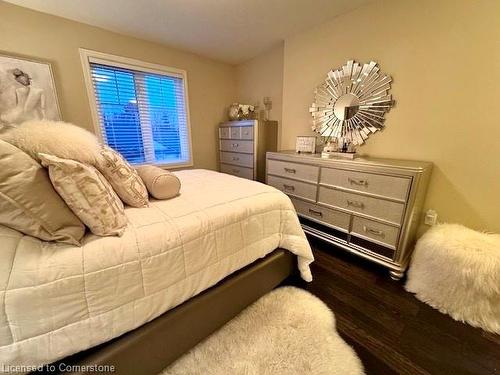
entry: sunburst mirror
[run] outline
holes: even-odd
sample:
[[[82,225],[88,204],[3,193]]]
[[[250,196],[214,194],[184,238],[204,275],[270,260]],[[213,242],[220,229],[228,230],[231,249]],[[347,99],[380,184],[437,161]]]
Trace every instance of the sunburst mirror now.
[[[331,141],[345,145],[357,146],[362,144],[373,133],[384,128],[384,115],[393,106],[393,100],[389,93],[391,77],[382,73],[375,62],[362,65],[350,59],[347,64],[336,70],[330,70],[324,82],[315,89],[315,99],[310,109],[313,120],[312,129],[326,139],[327,144]]]

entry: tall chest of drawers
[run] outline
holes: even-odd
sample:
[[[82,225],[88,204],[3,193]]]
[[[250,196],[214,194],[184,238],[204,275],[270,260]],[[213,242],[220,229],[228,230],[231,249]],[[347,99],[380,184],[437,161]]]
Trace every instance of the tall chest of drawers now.
[[[232,121],[221,123],[218,130],[219,142],[219,151],[220,171],[240,177],[264,182],[265,178],[265,165],[266,151],[276,151],[277,147],[277,121],[272,121],[260,122],[256,120],[243,120],[239,121]]]
[[[415,242],[417,229],[421,221],[421,214],[432,166],[429,162],[366,158],[357,158],[353,160],[331,159],[324,159],[317,155],[297,154],[292,151],[267,153],[266,182],[289,195],[301,220],[304,232],[389,268],[392,279],[400,279],[406,270]]]

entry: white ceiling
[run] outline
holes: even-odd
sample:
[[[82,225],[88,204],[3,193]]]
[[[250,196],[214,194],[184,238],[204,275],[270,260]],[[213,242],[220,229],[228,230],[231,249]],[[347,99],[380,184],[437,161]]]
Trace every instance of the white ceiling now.
[[[248,60],[283,40],[287,37],[353,9],[372,0],[6,0],[14,4],[121,33],[161,43],[229,63],[236,64]]]

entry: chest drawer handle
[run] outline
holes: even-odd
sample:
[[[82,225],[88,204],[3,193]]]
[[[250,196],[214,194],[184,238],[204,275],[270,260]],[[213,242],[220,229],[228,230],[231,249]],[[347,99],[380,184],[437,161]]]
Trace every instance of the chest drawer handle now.
[[[360,186],[367,186],[369,181],[361,179],[356,179],[348,178],[349,183]]]
[[[311,209],[308,210],[310,214],[312,214],[316,216],[322,217],[323,215],[324,214],[320,211],[315,210]]]
[[[292,185],[283,184],[284,190],[291,191],[295,191],[295,187]]]
[[[238,157],[232,157],[232,160],[234,161],[238,161],[241,159]]]
[[[284,169],[286,173],[288,173],[295,174],[296,172],[296,170],[291,168],[287,168],[285,167]]]
[[[372,228],[365,226],[363,226],[363,230],[368,233],[382,237],[384,237],[384,233],[383,231]]]
[[[364,209],[365,206],[364,203],[356,201],[347,200],[347,206],[352,206],[358,208]]]
[[[240,145],[237,143],[233,143],[232,146],[234,148],[236,148]]]

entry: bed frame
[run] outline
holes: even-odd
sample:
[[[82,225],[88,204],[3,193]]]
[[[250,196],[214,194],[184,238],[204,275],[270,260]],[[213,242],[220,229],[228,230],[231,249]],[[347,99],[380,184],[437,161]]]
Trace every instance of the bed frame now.
[[[75,366],[111,365],[115,367],[114,374],[126,375],[147,374],[157,374],[171,363],[234,317],[246,307],[273,289],[296,272],[296,256],[283,249],[277,249],[265,257],[227,277],[214,286],[146,324],[117,338],[93,348],[66,358],[54,364],[58,369],[60,364]],[[78,375],[86,372],[64,372]]]

